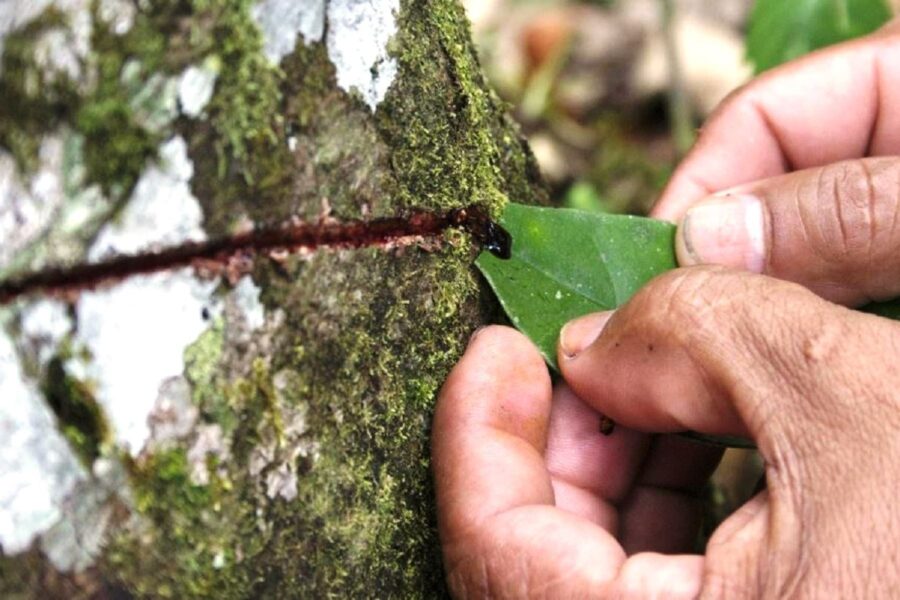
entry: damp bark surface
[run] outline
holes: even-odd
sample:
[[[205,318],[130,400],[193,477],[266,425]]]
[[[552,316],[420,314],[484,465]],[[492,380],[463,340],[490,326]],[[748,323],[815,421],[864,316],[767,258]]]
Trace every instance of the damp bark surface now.
[[[254,0],[46,0],[14,5],[0,27],[0,288],[7,291],[0,313],[0,430],[10,432],[0,479],[16,483],[0,493],[0,597],[432,597],[445,595],[429,469],[428,435],[435,396],[473,329],[496,316],[497,307],[471,265],[482,246],[502,253],[507,241],[490,223],[506,202],[543,202],[533,157],[481,75],[462,8],[454,1]],[[322,222],[349,226],[322,252]],[[472,207],[483,215],[458,228],[459,210]],[[311,239],[262,238],[304,230]],[[372,223],[387,224],[387,235],[369,235]]]

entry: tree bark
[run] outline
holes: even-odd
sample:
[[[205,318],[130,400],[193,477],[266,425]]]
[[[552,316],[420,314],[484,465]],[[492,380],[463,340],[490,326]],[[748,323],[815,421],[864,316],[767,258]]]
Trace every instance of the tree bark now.
[[[122,592],[141,597],[431,597],[445,594],[429,472],[428,432],[435,394],[473,329],[497,309],[471,266],[479,245],[462,230],[448,229],[439,238],[356,249],[236,253],[227,260],[190,264],[75,291],[28,294],[0,307],[0,549],[0,597],[106,597]],[[285,222],[362,219],[479,205],[495,216],[507,201],[542,201],[534,159],[482,77],[463,10],[452,0],[14,0],[0,4],[0,283],[33,272],[228,236]]]

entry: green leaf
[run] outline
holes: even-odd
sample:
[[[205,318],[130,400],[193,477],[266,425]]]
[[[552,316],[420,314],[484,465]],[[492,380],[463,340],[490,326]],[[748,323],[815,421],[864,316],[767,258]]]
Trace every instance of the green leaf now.
[[[502,260],[484,251],[475,262],[490,284],[514,325],[534,342],[549,365],[557,371],[556,351],[560,329],[569,320],[593,312],[613,309],[624,303],[650,279],[677,266],[674,250],[675,227],[669,223],[646,218],[508,204],[499,222],[512,236],[512,252],[510,259]],[[754,444],[740,438],[684,432],[684,436],[713,445],[751,448]],[[869,305],[862,310],[894,319],[900,319],[900,299],[894,301]]]
[[[556,369],[556,350],[560,329],[570,319],[593,312],[616,308],[627,300],[651,278],[676,267],[674,240],[675,227],[669,223],[645,218],[508,204],[499,223],[512,235],[513,243],[511,259],[502,260],[484,251],[475,262],[494,290],[512,322],[533,341],[549,364]]]
[[[872,32],[891,18],[891,12],[885,0],[757,0],[750,17],[750,24],[747,42],[747,56],[754,64],[757,72],[761,72],[822,47],[855,38]]]

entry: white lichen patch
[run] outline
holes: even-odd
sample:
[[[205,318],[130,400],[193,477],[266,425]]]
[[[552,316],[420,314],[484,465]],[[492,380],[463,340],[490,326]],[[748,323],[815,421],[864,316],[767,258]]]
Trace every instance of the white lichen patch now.
[[[90,566],[99,555],[113,514],[113,508],[110,501],[116,493],[126,485],[124,473],[121,464],[111,459],[98,459],[93,470],[95,477],[90,480],[80,482],[62,505],[63,518],[41,536],[41,549],[55,567],[62,572],[80,571]]]
[[[199,65],[192,65],[183,71],[178,80],[178,103],[183,114],[191,118],[195,118],[200,116],[213,95],[216,80],[220,71],[221,61],[215,57],[211,57]]]
[[[64,129],[44,138],[41,144],[37,171],[27,178],[21,176],[11,156],[0,150],[0,241],[0,277],[27,270],[35,270],[51,265],[67,264],[84,254],[88,240],[93,238],[112,205],[102,193],[98,185],[85,185],[86,175],[83,158],[83,137]]]
[[[48,339],[57,342],[69,331],[71,324],[65,304],[57,300],[41,299],[25,307],[21,314],[21,333],[27,337]]]
[[[294,50],[299,33],[306,45],[321,41],[324,33],[325,19],[325,0],[262,0],[252,7],[252,16],[262,31],[266,56],[273,64],[278,64],[283,57]]]
[[[98,16],[110,29],[116,35],[123,36],[132,28],[137,10],[136,4],[128,0],[99,0],[98,7]]]
[[[224,362],[230,365],[234,374],[250,374],[255,359],[259,357],[266,358],[272,354],[273,337],[283,324],[285,318],[284,311],[278,309],[267,312],[260,298],[260,289],[255,285],[250,277],[245,275],[239,279],[232,290],[225,296],[222,314],[224,318],[225,330]]]
[[[273,63],[278,64],[282,58],[294,50],[299,35],[307,45],[322,41],[327,18],[327,48],[330,59],[335,66],[338,86],[350,93],[357,92],[373,112],[386,94],[398,71],[398,62],[388,54],[388,44],[397,31],[396,18],[400,8],[398,0],[329,0],[326,5],[326,0],[261,0],[252,8],[252,14],[263,34],[265,54]]]
[[[0,455],[0,545],[4,554],[16,554],[29,548],[37,536],[59,522],[63,515],[63,506],[77,485],[87,479],[87,474],[56,427],[55,420],[48,407],[43,403],[34,383],[26,379],[12,343],[6,334],[0,330],[0,437],[3,441],[3,450]]]
[[[148,422],[150,429],[151,443],[144,447],[152,452],[166,447],[179,440],[185,438],[191,433],[199,415],[199,409],[192,402],[190,385],[184,377],[178,376],[165,381],[160,388],[156,402],[148,418]]]
[[[4,49],[4,42],[7,35],[32,21],[41,15],[47,8],[51,4],[52,0],[5,0],[0,3],[0,55],[1,57]],[[2,64],[0,64],[0,69],[2,69]]]
[[[210,481],[210,475],[208,465],[208,460],[211,456],[216,458],[219,464],[224,464],[230,456],[230,449],[221,426],[217,424],[205,424],[197,427],[196,436],[188,451],[187,456],[189,467],[189,475],[192,482],[196,485],[208,485]]]
[[[41,142],[38,171],[26,182],[21,179],[14,159],[9,153],[0,151],[0,241],[0,272],[21,252],[45,232],[52,222],[64,200],[62,171],[64,143],[60,136],[49,136]]]
[[[93,495],[98,493],[86,485],[84,490],[77,490],[73,496],[73,500],[77,498],[78,503],[68,510],[67,518],[61,520],[41,537],[41,549],[57,570],[64,572],[80,571],[90,566],[99,555],[109,522],[112,516],[112,507],[105,503],[108,497],[104,494],[94,499]],[[89,497],[91,502],[85,502]]]
[[[72,322],[65,304],[56,300],[42,299],[25,306],[20,313],[21,323],[21,341],[33,350],[39,364],[43,365],[56,354],[59,344],[72,329]]]
[[[296,468],[292,467],[289,463],[282,463],[268,472],[266,478],[266,494],[268,498],[272,499],[280,497],[287,501],[293,501],[297,496],[297,479]]]
[[[53,80],[60,74],[68,75],[73,82],[83,81],[81,67],[87,60],[90,49],[90,41],[93,29],[90,0],[8,0],[0,2],[0,55],[2,55],[5,37],[38,18],[52,5],[54,9],[63,15],[67,26],[47,30],[37,41],[35,52],[36,63],[44,70],[43,84]]]
[[[292,392],[301,386],[296,373],[288,370],[282,370],[274,375],[273,382],[281,423],[280,430],[271,423],[266,424],[260,432],[260,441],[251,452],[248,463],[249,474],[253,477],[261,480],[267,499],[281,498],[287,501],[294,500],[297,496],[298,472],[298,460],[302,458],[308,459],[313,464],[319,459],[319,443],[308,435],[307,413],[308,407],[304,404],[293,406],[286,405],[288,391]]]
[[[232,292],[233,301],[243,319],[244,323],[250,331],[257,330],[265,324],[265,316],[264,307],[260,301],[260,288],[256,286],[250,276],[246,275],[240,279]]]
[[[70,82],[78,82],[82,75],[82,57],[79,53],[77,45],[73,41],[73,35],[69,30],[58,28],[43,33],[36,42],[34,50],[35,61],[41,66],[44,73],[42,84],[46,85],[56,80],[61,76],[66,76]]]
[[[35,19],[50,6],[52,0],[8,0],[0,3],[0,44],[7,34],[20,28]]]
[[[129,105],[134,111],[133,120],[149,132],[163,133],[178,115],[178,93],[179,81],[177,77],[169,77],[157,72],[144,82],[140,62],[132,59],[123,68],[121,78],[123,86],[129,90]]]
[[[191,241],[200,241],[206,238],[202,225],[202,211],[199,203],[190,190],[189,182],[193,174],[193,165],[187,155],[187,144],[181,136],[175,136],[160,147],[159,163],[152,165],[142,174],[128,203],[117,221],[104,226],[88,253],[88,260],[96,261],[114,254],[126,253],[130,254]]]
[[[113,515],[115,502],[130,503],[126,469],[117,458],[100,458],[94,461],[92,468],[92,477],[77,484],[62,506],[63,517],[60,521],[41,536],[41,549],[57,570],[64,572],[80,571],[92,565],[100,554]]]
[[[170,379],[181,375],[184,367],[183,354],[186,347],[197,339],[209,325],[203,315],[214,302],[213,294],[218,282],[197,279],[190,267],[173,271],[131,277],[111,288],[82,292],[76,307],[76,344],[89,352],[90,359],[71,359],[66,367],[79,379],[93,381],[96,387],[97,400],[102,405],[114,431],[114,437],[120,446],[137,455],[145,445],[150,433],[148,418],[156,404],[161,387]]]
[[[373,112],[383,99],[395,77],[398,69],[397,60],[389,56],[387,46],[397,30],[396,16],[399,11],[399,0],[332,0],[328,3],[327,14],[328,22],[327,45],[329,57],[335,66],[338,85],[347,92],[357,91]]]

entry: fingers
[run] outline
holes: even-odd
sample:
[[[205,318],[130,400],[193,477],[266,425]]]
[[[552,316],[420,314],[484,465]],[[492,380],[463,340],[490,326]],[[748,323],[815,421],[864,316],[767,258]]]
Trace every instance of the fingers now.
[[[671,272],[653,281],[613,315],[592,344],[584,330],[574,329],[580,340],[567,339],[573,327],[563,329],[560,357],[561,372],[576,394],[598,410],[628,427],[648,431],[694,430],[706,433],[754,437],[766,459],[776,458],[778,452],[797,452],[822,443],[824,431],[846,436],[848,422],[858,422],[861,414],[874,409],[862,400],[881,385],[878,370],[867,357],[882,352],[889,356],[898,341],[895,324],[843,309],[822,300],[800,286],[765,277],[718,268],[702,267]]]
[[[704,560],[702,556],[641,553],[626,558],[621,548],[608,533],[571,514],[547,506],[532,506],[519,508],[498,515],[490,521],[489,528],[468,540],[465,548],[448,556],[446,542],[444,546],[448,582],[455,598],[651,598],[692,599],[698,597],[702,581]]]
[[[895,27],[855,41],[831,47],[768,72],[732,95],[705,124],[695,147],[677,170],[654,210],[655,216],[676,221],[691,204],[709,195],[741,184],[782,174],[786,172],[867,156],[900,154],[900,112],[891,108],[900,105],[900,89],[892,83],[900,79],[900,34]]]
[[[642,466],[634,487],[629,495],[619,507],[621,513],[619,537],[627,553],[649,551],[669,553],[686,551],[694,546],[700,528],[702,503],[701,492],[715,469],[724,450],[675,436],[654,436],[653,444]]]
[[[478,333],[441,391],[434,420],[432,457],[436,486],[440,532],[449,584],[458,597],[526,597],[530,588],[543,589],[547,595],[557,588],[566,596],[587,594],[614,578],[625,556],[611,534],[579,517],[556,509],[549,475],[543,461],[551,399],[550,377],[540,355],[525,337],[509,328],[491,327]]]
[[[552,480],[556,503],[559,508],[581,516],[601,526],[612,534],[617,536],[619,519],[617,505],[625,499],[639,473],[639,468],[644,461],[651,442],[650,436],[618,426],[611,435],[601,433],[601,415],[574,395],[569,387],[561,384],[555,388],[545,461]]]
[[[433,429],[433,464],[437,495],[440,531],[449,585],[457,597],[606,597],[615,596],[693,598],[699,592],[704,560],[698,556],[665,556],[643,553],[628,558],[611,533],[577,515],[555,508],[550,476],[541,456],[547,439],[551,393],[549,375],[537,350],[520,334],[507,328],[493,327],[482,331],[472,342],[440,393]]]
[[[477,526],[487,517],[520,505],[553,504],[553,493],[543,460],[551,398],[550,377],[542,358],[532,344],[518,332],[505,327],[487,327],[474,336],[464,357],[452,372],[441,391],[434,418],[432,448],[433,462],[442,533],[451,536]]]
[[[802,284],[827,299],[851,306],[900,296],[900,158],[869,158],[849,161],[797,172],[749,184],[698,202],[687,211],[678,229],[676,245],[680,265],[718,264],[765,274]]]
[[[564,384],[555,388],[545,460],[552,479],[557,507],[590,520],[615,535],[628,554],[647,551],[674,553],[689,551],[694,547],[699,519],[699,494],[719,460],[721,449],[672,436],[648,436],[618,425],[611,435],[600,433],[600,415],[581,400]]]

